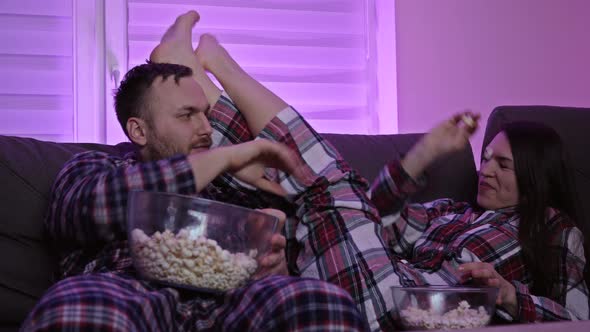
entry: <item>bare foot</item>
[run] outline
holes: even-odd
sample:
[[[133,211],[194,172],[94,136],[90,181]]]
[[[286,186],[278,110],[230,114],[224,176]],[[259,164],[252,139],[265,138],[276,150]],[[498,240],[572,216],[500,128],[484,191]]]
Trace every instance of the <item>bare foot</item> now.
[[[213,35],[209,34],[203,34],[200,38],[197,48],[195,51],[196,56],[201,64],[206,70],[210,71],[214,71],[215,65],[221,62],[230,60],[228,61],[234,62],[227,51],[221,46],[217,40]]]
[[[180,64],[188,67],[193,70],[193,77],[203,89],[210,104],[214,104],[219,97],[221,91],[210,79],[196,57],[193,50],[192,43],[192,29],[201,17],[196,11],[192,10],[177,18],[173,25],[170,26],[162,38],[160,43],[152,52],[150,56],[150,60],[157,63],[167,63]]]
[[[193,54],[192,41],[192,30],[194,26],[198,21],[200,17],[196,11],[190,11],[177,18],[173,25],[170,26],[162,38],[160,43],[152,52],[150,56],[151,61],[159,63],[171,63],[184,65],[189,67],[194,70],[200,67]]]

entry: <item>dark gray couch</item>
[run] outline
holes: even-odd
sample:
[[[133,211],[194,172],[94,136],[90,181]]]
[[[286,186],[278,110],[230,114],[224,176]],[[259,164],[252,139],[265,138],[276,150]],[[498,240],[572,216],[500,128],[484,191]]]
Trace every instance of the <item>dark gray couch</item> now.
[[[16,330],[28,312],[43,293],[54,281],[53,274],[56,268],[55,256],[43,239],[43,218],[48,202],[51,185],[58,171],[71,156],[84,150],[93,149],[119,154],[128,149],[129,145],[121,144],[116,146],[44,142],[32,139],[0,136],[0,256],[0,330]],[[376,136],[327,134],[324,135],[361,174],[371,181],[385,163],[404,154],[421,135],[417,134],[384,135]],[[427,171],[430,181],[429,189],[413,199],[417,201],[427,201],[435,198],[450,197],[460,200],[472,201],[475,197],[477,178],[473,155],[469,147],[462,152],[440,161]],[[562,132],[575,148],[580,150],[590,137],[590,114],[589,110],[544,108],[535,111],[534,118],[539,120],[538,114],[543,114],[551,125],[553,117],[564,118],[581,134],[575,136],[564,123]],[[533,118],[529,112],[518,108],[500,108],[494,112],[488,130],[493,130],[498,123],[514,117],[527,116]],[[582,180],[587,184],[590,164],[582,150],[575,154]],[[586,185],[583,197],[588,198],[590,188]]]
[[[0,182],[2,186],[0,193],[0,252],[2,256],[0,263],[0,324],[17,326],[47,288],[54,282],[53,273],[56,267],[55,256],[43,240],[43,218],[48,202],[52,182],[62,166],[73,154],[89,149],[95,149],[120,154],[130,147],[126,144],[111,146],[92,144],[69,144],[44,142],[28,138],[23,138],[0,136]],[[325,135],[361,173],[368,178],[373,179],[384,164],[407,150],[420,135],[398,135],[376,136],[338,135]],[[445,196],[466,199],[472,198],[476,184],[476,174],[471,149],[467,148],[463,153],[458,154],[443,168],[432,170],[434,190],[421,198],[423,199]]]

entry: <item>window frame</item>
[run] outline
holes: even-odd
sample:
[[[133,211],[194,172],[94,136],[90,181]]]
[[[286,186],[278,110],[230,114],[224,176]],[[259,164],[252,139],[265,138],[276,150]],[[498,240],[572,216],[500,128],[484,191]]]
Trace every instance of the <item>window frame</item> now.
[[[82,5],[80,1],[74,1],[76,28],[76,79],[76,106],[75,110],[76,122],[76,140],[81,141],[90,141],[113,144],[128,140],[124,134],[116,117],[113,102],[113,92],[128,69],[129,54],[127,33],[128,15],[128,0],[96,0],[87,2],[95,6],[95,33],[90,43],[81,39],[90,37],[90,30],[81,23],[91,17],[90,5]],[[362,0],[365,7],[367,37],[367,58],[372,82],[367,89],[370,114],[368,134],[393,134],[398,133],[396,53],[395,30],[395,2],[388,0]],[[95,47],[94,63],[89,64],[78,54],[89,54],[88,47]],[[89,91],[94,91],[93,97],[87,100],[80,98],[90,96]],[[93,80],[79,79],[92,76]],[[103,89],[96,89],[102,85]]]

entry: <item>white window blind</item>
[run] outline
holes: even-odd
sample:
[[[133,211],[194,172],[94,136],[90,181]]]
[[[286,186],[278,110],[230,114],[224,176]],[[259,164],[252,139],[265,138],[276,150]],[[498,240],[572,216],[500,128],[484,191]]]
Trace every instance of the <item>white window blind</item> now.
[[[213,33],[230,53],[250,74],[299,110],[308,121],[320,132],[330,132],[366,134],[378,131],[378,116],[374,106],[376,79],[374,66],[369,55],[374,44],[370,41],[371,20],[374,15],[373,1],[368,0],[160,0],[128,0],[128,38],[129,68],[144,62],[158,42],[167,27],[178,15],[191,9],[197,10],[202,16],[194,31],[194,46],[198,41],[199,33]]]
[[[32,137],[44,140],[63,141],[70,141],[74,140],[73,83],[73,33],[72,0],[1,0],[0,5],[0,134]]]

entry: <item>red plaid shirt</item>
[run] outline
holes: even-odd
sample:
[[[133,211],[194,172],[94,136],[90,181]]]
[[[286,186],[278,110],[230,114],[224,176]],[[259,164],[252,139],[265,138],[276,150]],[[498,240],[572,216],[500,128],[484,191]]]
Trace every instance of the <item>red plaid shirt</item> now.
[[[531,276],[525,267],[522,250],[518,240],[519,215],[515,212],[515,208],[506,208],[493,211],[480,209],[463,202],[455,202],[450,199],[442,199],[423,204],[407,203],[407,199],[425,184],[413,181],[405,172],[397,161],[385,167],[371,188],[371,197],[383,217],[384,237],[399,258],[407,260],[411,267],[424,271],[425,281],[432,283],[428,275],[434,271],[453,270],[458,264],[478,261],[491,263],[503,278],[513,283],[516,289],[519,310],[517,320],[524,322],[548,320],[588,319],[588,289],[583,277],[585,263],[582,234],[566,216],[555,210],[551,211],[547,224],[553,235],[548,244],[549,254],[558,258],[560,267],[557,272],[555,291],[565,292],[565,297],[559,300],[535,296],[529,292],[528,287],[531,282]],[[507,313],[500,311],[505,318]]]

